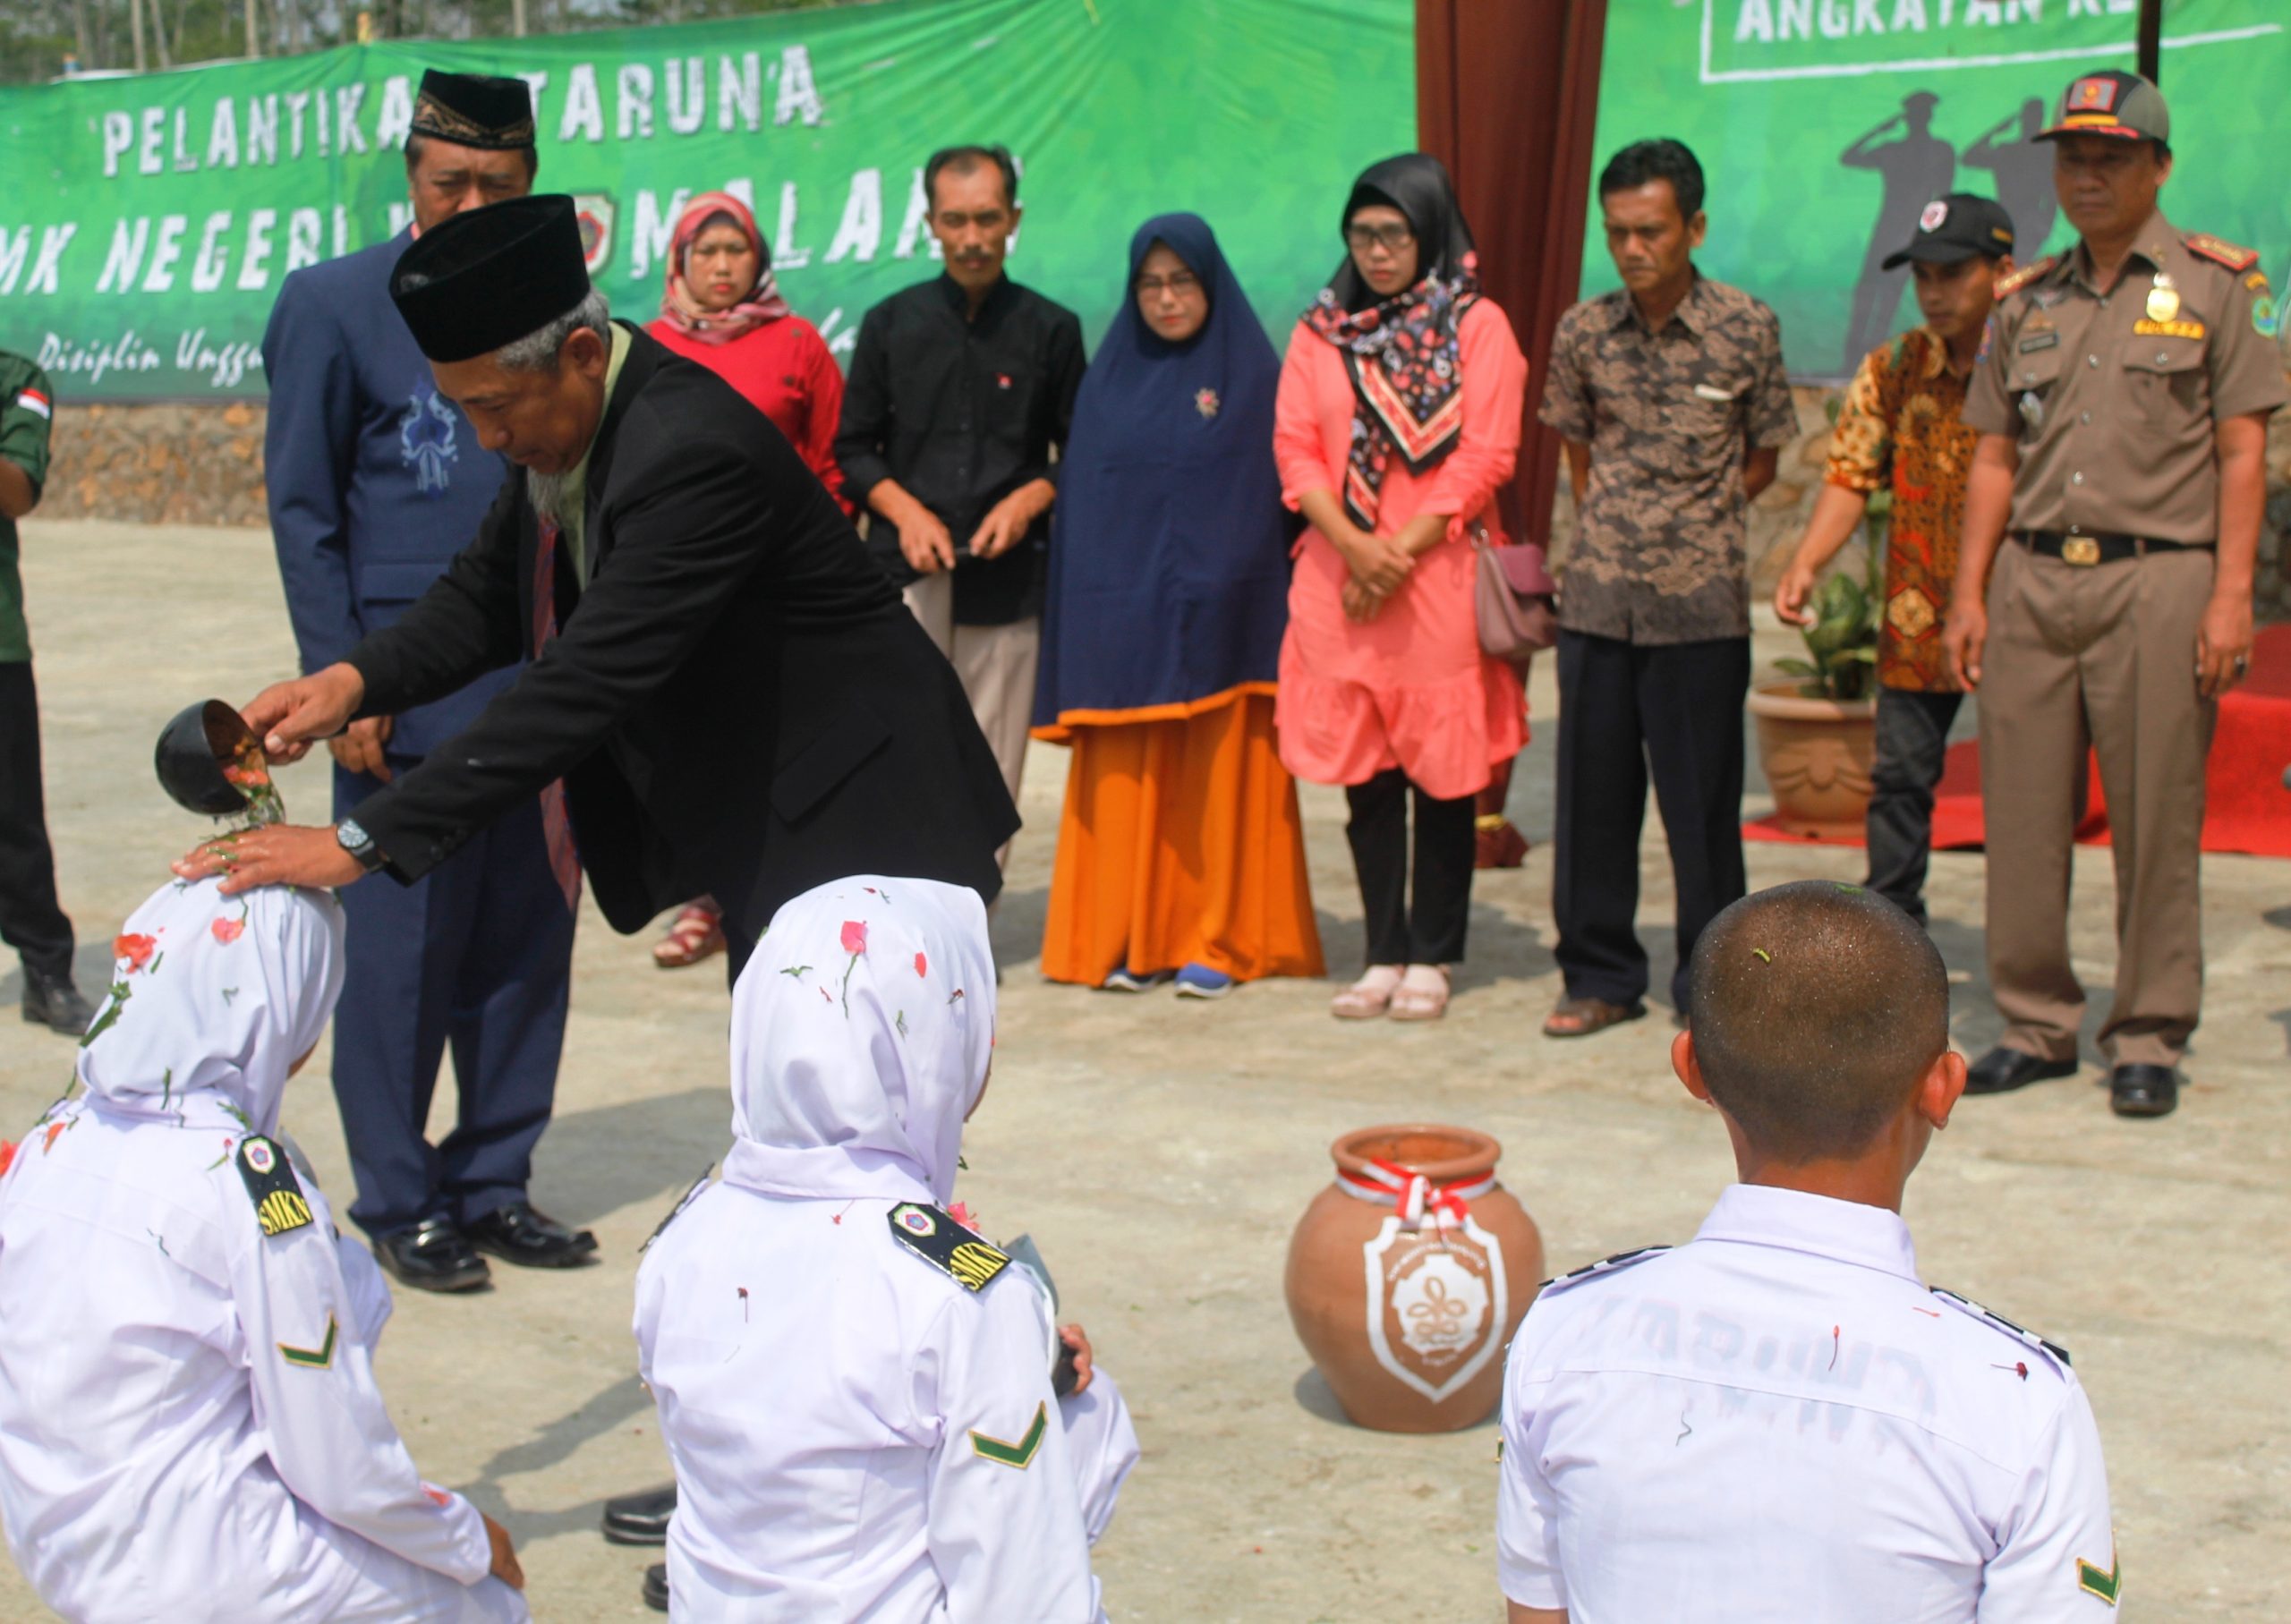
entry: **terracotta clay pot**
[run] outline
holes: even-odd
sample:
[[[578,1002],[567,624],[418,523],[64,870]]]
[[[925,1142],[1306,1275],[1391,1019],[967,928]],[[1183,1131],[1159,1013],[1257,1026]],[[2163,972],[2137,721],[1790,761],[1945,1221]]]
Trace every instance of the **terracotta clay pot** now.
[[[1299,1337],[1347,1416],[1362,1427],[1404,1433],[1433,1433],[1469,1428],[1492,1413],[1501,1395],[1503,1353],[1545,1274],[1539,1231],[1518,1201],[1493,1178],[1502,1146],[1488,1135],[1452,1126],[1383,1125],[1346,1134],[1330,1147],[1339,1177],[1312,1202],[1293,1234],[1284,1277],[1287,1301]],[[1411,1220],[1382,1164],[1428,1180],[1426,1194],[1445,1188]]]
[[[1761,768],[1775,798],[1776,821],[1790,832],[1818,838],[1861,835],[1872,787],[1870,776],[1874,760],[1875,700],[1838,701],[1804,696],[1795,683],[1777,683],[1756,687],[1748,697],[1748,709],[1755,720]]]

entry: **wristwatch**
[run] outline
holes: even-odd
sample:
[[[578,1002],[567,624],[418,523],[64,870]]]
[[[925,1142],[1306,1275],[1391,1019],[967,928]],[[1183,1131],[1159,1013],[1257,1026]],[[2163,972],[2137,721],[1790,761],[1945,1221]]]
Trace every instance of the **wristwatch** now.
[[[345,818],[336,827],[336,840],[344,850],[356,859],[365,872],[371,873],[383,867],[388,859],[373,839],[354,819]]]

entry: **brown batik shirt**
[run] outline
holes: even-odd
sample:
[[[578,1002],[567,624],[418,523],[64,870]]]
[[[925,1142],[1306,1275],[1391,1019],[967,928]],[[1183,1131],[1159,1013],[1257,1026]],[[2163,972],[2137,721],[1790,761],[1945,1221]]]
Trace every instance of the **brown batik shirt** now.
[[[1921,327],[1892,340],[1865,357],[1847,390],[1833,432],[1827,481],[1865,495],[1889,489],[1892,496],[1878,674],[1887,687],[1919,692],[1954,692],[1940,640],[1956,566],[1961,520],[1976,433],[1962,418],[1971,376],[1951,372],[1946,342]]]
[[[1624,289],[1576,304],[1559,321],[1539,418],[1567,439],[1590,446],[1588,481],[1561,582],[1560,620],[1564,629],[1649,645],[1747,636],[1746,506],[1742,477],[1747,448],[1781,447],[1795,436],[1798,427],[1783,367],[1778,319],[1766,304],[1738,290],[1699,276],[1660,332],[1650,331]]]

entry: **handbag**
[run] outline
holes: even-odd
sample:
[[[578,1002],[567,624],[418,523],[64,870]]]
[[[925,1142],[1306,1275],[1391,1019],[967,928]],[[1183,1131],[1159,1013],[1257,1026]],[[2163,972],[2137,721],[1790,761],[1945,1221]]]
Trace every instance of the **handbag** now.
[[[1500,546],[1489,541],[1484,526],[1475,526],[1472,538],[1476,557],[1475,610],[1479,643],[1485,654],[1525,667],[1535,653],[1554,647],[1558,625],[1554,602],[1558,586],[1547,572],[1545,546],[1532,541]]]

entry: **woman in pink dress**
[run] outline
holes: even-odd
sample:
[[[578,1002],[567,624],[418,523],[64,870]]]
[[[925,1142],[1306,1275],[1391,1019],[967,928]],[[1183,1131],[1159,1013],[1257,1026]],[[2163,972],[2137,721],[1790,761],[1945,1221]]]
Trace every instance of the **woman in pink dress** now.
[[[1346,786],[1350,843],[1366,911],[1367,970],[1331,1005],[1339,1018],[1433,1019],[1445,1013],[1450,968],[1462,958],[1475,852],[1474,797],[1525,744],[1525,699],[1516,670],[1480,651],[1474,610],[1475,535],[1503,542],[1494,495],[1513,472],[1522,419],[1526,364],[1503,310],[1479,294],[1474,244],[1443,165],[1425,154],[1405,154],[1370,166],[1354,185],[1342,220],[1349,256],[1299,324],[1288,348],[1277,402],[1275,446],[1286,500],[1311,523],[1299,546],[1280,665],[1276,718],[1283,762],[1299,778]],[[1415,812],[1411,896],[1409,803]]]

